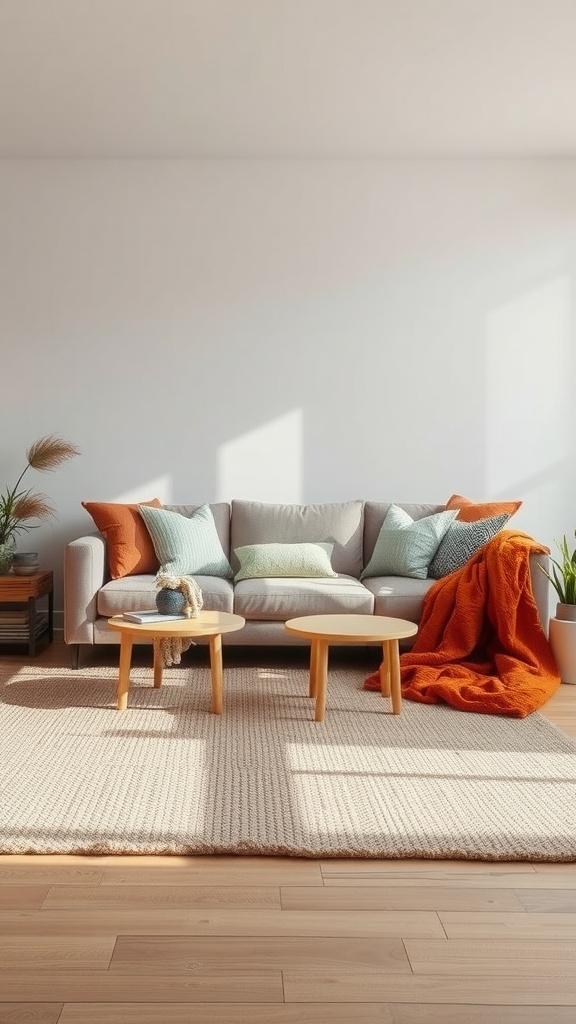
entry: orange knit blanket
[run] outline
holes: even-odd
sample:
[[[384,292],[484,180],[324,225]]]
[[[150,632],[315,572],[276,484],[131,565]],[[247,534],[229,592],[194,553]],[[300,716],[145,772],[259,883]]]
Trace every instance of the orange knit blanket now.
[[[436,582],[427,593],[418,635],[411,651],[401,655],[402,694],[409,699],[425,703],[445,702],[461,710],[524,717],[546,703],[561,683],[546,635],[540,623],[531,585],[529,554],[547,552],[547,548],[520,531],[503,530],[485,545],[459,570]],[[374,672],[365,680],[365,689],[380,689],[379,672]]]

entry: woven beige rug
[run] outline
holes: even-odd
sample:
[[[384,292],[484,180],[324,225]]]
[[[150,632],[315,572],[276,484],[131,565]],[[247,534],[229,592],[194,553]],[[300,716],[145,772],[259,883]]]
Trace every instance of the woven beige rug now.
[[[209,669],[183,666],[166,670],[162,689],[153,690],[150,669],[134,668],[127,712],[115,709],[116,669],[0,668],[0,853],[275,854],[311,857],[387,857],[560,860],[576,859],[576,745],[536,713],[522,720],[464,713],[446,706],[426,706],[405,700],[402,716],[391,716],[387,700],[361,689],[366,669],[336,668],[330,670],[326,721],[315,724],[305,668],[225,668],[225,709],[221,718],[210,713]]]

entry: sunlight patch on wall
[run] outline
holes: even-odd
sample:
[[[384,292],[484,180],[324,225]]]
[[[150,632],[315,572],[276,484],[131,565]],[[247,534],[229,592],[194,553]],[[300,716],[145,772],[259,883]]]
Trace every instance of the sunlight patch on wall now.
[[[165,504],[170,504],[173,500],[173,481],[171,475],[164,475],[152,479],[144,483],[140,484],[136,487],[120,493],[106,500],[121,503],[136,503],[149,500],[155,497]]]
[[[486,370],[486,495],[509,495],[516,481],[531,479],[568,455],[572,427],[569,397],[571,374],[570,329],[570,283],[568,277],[561,277],[494,310],[487,319]]]
[[[301,409],[297,409],[272,420],[220,446],[218,460],[217,500],[228,501],[234,498],[273,502],[300,503],[303,499],[303,413]]]

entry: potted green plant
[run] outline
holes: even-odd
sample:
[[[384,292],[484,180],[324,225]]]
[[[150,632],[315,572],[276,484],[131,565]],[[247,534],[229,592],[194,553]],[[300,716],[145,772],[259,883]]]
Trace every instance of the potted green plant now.
[[[28,531],[40,525],[36,520],[41,520],[52,516],[56,513],[47,495],[21,486],[24,475],[30,468],[41,472],[54,470],[65,461],[79,454],[79,450],[72,444],[55,435],[49,435],[39,439],[30,446],[26,453],[27,459],[26,465],[13,487],[6,487],[4,493],[0,494],[0,574],[7,574],[11,569],[17,537],[19,533]]]
[[[576,684],[576,549],[571,553],[566,535],[557,544],[560,554],[560,559],[550,558],[551,571],[542,566],[542,570],[554,588],[559,599],[556,608],[556,615],[549,620],[549,642],[563,683]]]
[[[557,544],[560,554],[560,560],[550,557],[551,571],[541,565],[540,567],[554,588],[558,597],[558,602],[556,612],[556,618],[576,621],[576,549],[570,553],[567,537],[565,536]]]

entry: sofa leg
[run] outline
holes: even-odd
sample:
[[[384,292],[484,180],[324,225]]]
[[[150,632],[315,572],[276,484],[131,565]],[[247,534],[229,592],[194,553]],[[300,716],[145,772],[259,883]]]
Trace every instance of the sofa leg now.
[[[74,644],[71,648],[71,666],[72,670],[77,670],[79,666],[79,660],[80,644]]]

